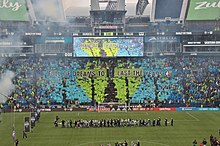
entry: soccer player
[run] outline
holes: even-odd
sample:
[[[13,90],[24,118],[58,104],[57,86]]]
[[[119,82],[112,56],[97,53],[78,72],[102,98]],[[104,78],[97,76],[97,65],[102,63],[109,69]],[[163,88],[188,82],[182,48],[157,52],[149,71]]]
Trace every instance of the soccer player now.
[[[138,146],[140,146],[140,142],[138,140],[137,145]]]
[[[69,122],[71,129],[72,127],[72,125],[73,123],[71,119]]]
[[[160,124],[160,122],[158,118],[156,121],[156,126],[159,126]]]
[[[23,134],[21,135],[23,135],[23,139],[26,138],[27,138],[27,134],[26,134],[25,130],[23,130]]]
[[[151,126],[151,122],[149,118],[148,121],[147,125],[150,126]]]
[[[161,126],[161,118],[159,116],[158,121],[158,125]]]
[[[126,140],[125,141],[123,145],[125,146],[128,146],[128,144]]]
[[[166,117],[165,122],[165,126],[167,126],[168,121]]]
[[[58,127],[58,121],[55,120],[54,122],[54,126],[57,127]]]
[[[0,124],[1,122],[1,118],[2,108],[2,104],[0,104]]]
[[[173,126],[174,122],[172,117],[171,120],[171,126]]]
[[[62,128],[65,128],[65,120],[60,121],[62,122]]]
[[[152,123],[153,127],[155,126],[155,118]]]
[[[18,142],[19,143],[18,139],[16,139],[15,144],[17,146],[18,146]]]
[[[31,129],[35,128],[34,127],[35,121],[35,117],[31,117]]]
[[[210,138],[210,143],[211,145],[213,141],[213,137],[211,133]]]
[[[57,115],[55,119],[57,121],[60,119],[58,115]]]
[[[3,107],[2,103],[1,105],[0,103],[0,109],[4,108]],[[1,109],[0,112],[1,114]]]

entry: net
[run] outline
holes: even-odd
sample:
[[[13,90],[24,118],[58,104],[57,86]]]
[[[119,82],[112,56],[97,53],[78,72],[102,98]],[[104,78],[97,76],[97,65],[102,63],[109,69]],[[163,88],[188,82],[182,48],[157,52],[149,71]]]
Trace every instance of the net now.
[[[98,106],[98,110],[97,108],[98,112],[105,111],[127,111],[127,104],[125,103],[111,102],[107,102],[109,103],[99,103]]]

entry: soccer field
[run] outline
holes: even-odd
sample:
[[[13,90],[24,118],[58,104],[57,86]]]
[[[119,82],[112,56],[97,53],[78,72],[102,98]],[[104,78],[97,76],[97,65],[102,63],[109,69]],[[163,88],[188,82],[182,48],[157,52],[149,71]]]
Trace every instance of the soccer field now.
[[[194,139],[195,139],[199,142],[206,138],[209,146],[209,137],[211,133],[218,138],[218,130],[220,127],[220,112],[216,111],[203,112],[191,112],[193,111],[185,112],[186,111],[179,112],[163,111],[159,112],[152,111],[148,112],[103,112],[99,113],[95,112],[42,112],[40,120],[36,125],[32,132],[28,133],[28,138],[23,140],[22,136],[24,117],[29,116],[30,118],[30,113],[16,113],[15,115],[10,113],[4,113],[1,115],[2,121],[0,124],[0,146],[13,146],[13,142],[11,134],[12,126],[15,120],[15,128],[16,136],[19,140],[19,146],[97,146],[110,144],[113,146],[115,142],[122,142],[126,140],[129,144],[133,141],[140,141],[141,146],[191,146]],[[127,119],[125,118],[138,119],[156,119],[160,117],[162,121],[162,127],[125,127],[103,128],[62,128],[59,124],[59,128],[55,128],[53,124],[56,115],[65,120],[88,119],[101,119],[120,118]],[[164,127],[164,121],[166,117],[169,121],[172,117],[174,120],[174,126]]]

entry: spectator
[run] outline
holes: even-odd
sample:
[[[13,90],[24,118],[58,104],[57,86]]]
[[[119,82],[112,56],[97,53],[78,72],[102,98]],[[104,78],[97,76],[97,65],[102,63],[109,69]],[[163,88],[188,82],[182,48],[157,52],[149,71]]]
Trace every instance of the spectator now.
[[[205,138],[204,138],[202,142],[203,146],[206,146],[207,144],[207,142]]]
[[[191,146],[196,146],[197,145],[197,141],[196,138],[193,142],[193,145]]]

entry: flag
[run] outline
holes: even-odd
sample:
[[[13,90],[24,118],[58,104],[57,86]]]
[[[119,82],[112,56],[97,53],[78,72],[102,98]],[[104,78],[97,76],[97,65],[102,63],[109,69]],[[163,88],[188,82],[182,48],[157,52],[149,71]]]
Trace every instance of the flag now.
[[[15,131],[13,126],[12,129],[12,137],[14,144],[16,141],[16,136]]]

